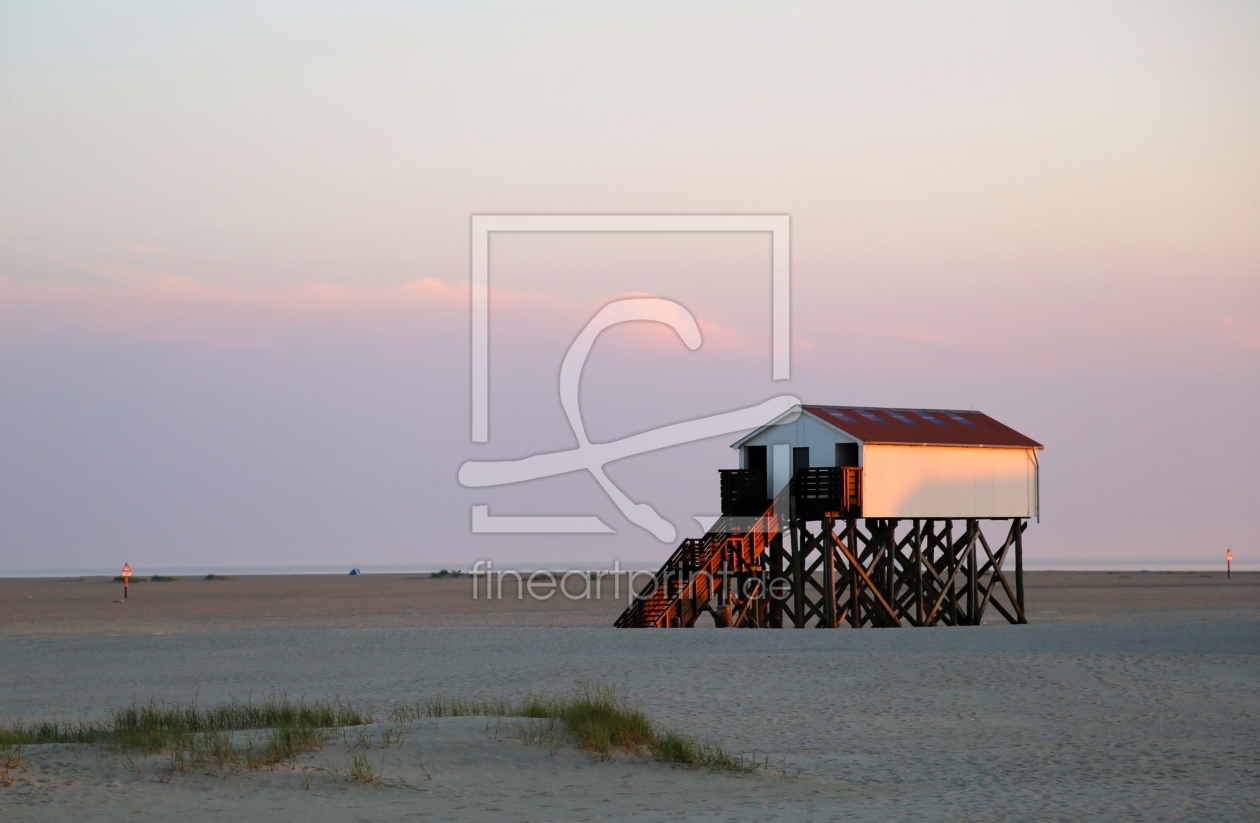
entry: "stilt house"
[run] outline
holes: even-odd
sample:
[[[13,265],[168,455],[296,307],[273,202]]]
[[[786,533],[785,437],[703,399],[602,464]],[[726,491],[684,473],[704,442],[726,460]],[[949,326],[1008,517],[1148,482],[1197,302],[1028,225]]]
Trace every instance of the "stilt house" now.
[[[990,607],[1011,623],[1025,623],[1021,538],[1030,518],[1039,518],[1039,443],[977,411],[800,405],[737,441],[741,468],[721,471],[722,516],[702,538],[685,540],[615,623],[620,627],[689,627],[708,612],[717,626],[792,627],[979,625]],[[981,521],[1010,521],[1002,540],[989,541]],[[1012,555],[1015,569],[1009,577],[1003,566]]]

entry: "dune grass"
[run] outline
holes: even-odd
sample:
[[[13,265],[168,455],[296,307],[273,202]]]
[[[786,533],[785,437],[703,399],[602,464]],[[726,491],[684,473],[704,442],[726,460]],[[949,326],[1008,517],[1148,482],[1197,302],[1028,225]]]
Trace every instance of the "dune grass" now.
[[[371,748],[372,734],[364,727],[379,721],[370,710],[338,700],[295,701],[283,696],[261,699],[233,700],[206,707],[193,703],[136,702],[118,709],[102,721],[24,723],[19,719],[0,726],[0,768],[6,775],[20,764],[22,745],[67,744],[100,745],[118,753],[151,755],[169,753],[171,774],[218,768],[270,768],[295,761],[300,754],[324,747],[335,730],[341,730],[348,751]],[[617,751],[652,757],[671,764],[732,772],[751,772],[765,766],[747,757],[730,753],[716,743],[658,727],[644,711],[629,704],[613,687],[596,683],[559,693],[529,693],[520,698],[440,697],[395,706],[379,719],[396,725],[382,733],[382,746],[401,741],[405,724],[427,718],[479,716],[521,720],[511,731],[521,742],[574,746],[607,760]],[[359,771],[358,782],[372,782],[365,758],[352,759],[352,771]],[[359,726],[354,743],[344,731]]]
[[[21,745],[7,744],[0,744],[0,785],[10,785],[14,782],[12,775],[14,771],[21,771],[25,770],[23,753]]]
[[[230,731],[268,729],[329,729],[372,723],[371,712],[338,700],[294,701],[286,697],[270,697],[262,700],[234,700],[203,708],[195,704],[163,703],[153,700],[143,703],[134,703],[114,711],[107,720],[64,723],[45,721],[29,724],[18,719],[0,727],[0,745],[83,744],[112,744],[127,750],[163,751],[170,742],[191,735]]]
[[[745,756],[728,753],[721,745],[672,730],[658,728],[648,715],[632,705],[610,685],[593,683],[581,685],[572,691],[558,694],[532,693],[514,700],[502,697],[488,698],[440,697],[417,703],[396,705],[389,714],[389,719],[398,722],[429,717],[486,716],[541,721],[521,724],[514,729],[516,737],[527,743],[565,744],[588,750],[606,760],[617,750],[635,754],[648,754],[662,762],[734,772],[753,772],[764,765]]]
[[[20,765],[22,745],[71,744],[99,745],[119,754],[170,754],[169,773],[245,768],[252,770],[270,768],[293,762],[303,753],[324,747],[333,729],[365,725],[375,721],[370,712],[342,701],[295,701],[282,697],[260,700],[233,700],[202,709],[196,703],[184,704],[156,702],[135,703],[114,711],[105,721],[62,723],[50,721],[26,723],[18,719],[0,727],[0,768],[6,779],[15,765],[5,766],[7,753],[15,753]],[[260,734],[238,734],[243,731]]]
[[[206,575],[203,579],[207,581],[221,581],[232,580],[233,577],[211,573]]]

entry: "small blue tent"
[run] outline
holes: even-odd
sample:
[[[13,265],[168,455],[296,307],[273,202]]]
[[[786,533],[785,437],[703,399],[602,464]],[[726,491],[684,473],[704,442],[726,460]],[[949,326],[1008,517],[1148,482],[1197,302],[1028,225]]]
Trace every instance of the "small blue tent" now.
[[[349,573],[351,575],[359,575],[361,574],[360,570],[357,567],[352,569]]]

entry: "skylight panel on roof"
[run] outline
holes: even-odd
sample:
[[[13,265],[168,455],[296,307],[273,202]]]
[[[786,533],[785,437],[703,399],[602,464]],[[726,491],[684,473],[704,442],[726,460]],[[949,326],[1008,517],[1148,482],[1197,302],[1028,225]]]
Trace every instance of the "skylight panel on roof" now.
[[[955,421],[967,426],[976,426],[975,422],[960,415],[950,412],[945,412],[946,416]]]
[[[837,408],[827,408],[823,410],[829,415],[841,421],[849,423],[853,423],[858,422],[846,414],[845,411]]]
[[[883,425],[887,424],[887,421],[877,416],[872,411],[860,409],[855,409],[856,413],[868,420],[875,423]]]
[[[908,425],[917,426],[920,424],[919,423],[901,412],[893,410],[886,411],[886,413],[895,420]]]
[[[935,425],[944,427],[948,425],[947,422],[936,417],[931,414],[924,412],[917,412],[917,415],[921,418]]]

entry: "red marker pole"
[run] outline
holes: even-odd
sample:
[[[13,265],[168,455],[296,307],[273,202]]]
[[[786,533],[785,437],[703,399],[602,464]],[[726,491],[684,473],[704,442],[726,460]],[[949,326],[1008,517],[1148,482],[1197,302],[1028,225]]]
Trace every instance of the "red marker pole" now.
[[[1227,579],[1231,579],[1232,551],[1233,550],[1227,550]]]

